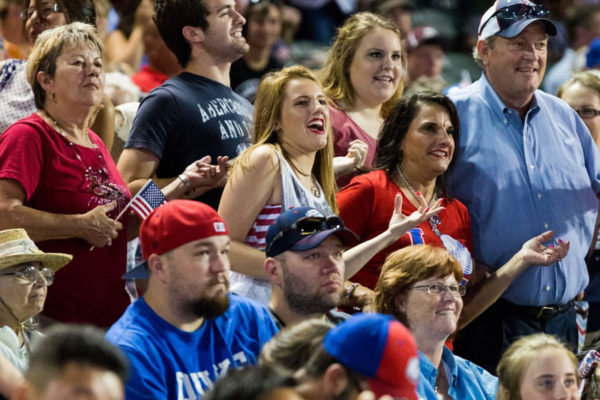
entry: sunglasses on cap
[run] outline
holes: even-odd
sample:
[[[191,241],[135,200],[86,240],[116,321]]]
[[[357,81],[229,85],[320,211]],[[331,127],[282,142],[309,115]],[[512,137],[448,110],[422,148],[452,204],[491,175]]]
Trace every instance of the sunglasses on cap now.
[[[505,7],[498,10],[482,25],[477,34],[480,35],[485,27],[493,18],[497,18],[499,27],[501,31],[507,28],[517,21],[536,18],[546,18],[550,12],[540,5],[534,6],[523,4],[517,4]]]
[[[332,229],[339,230],[345,228],[341,218],[335,215],[324,217],[304,217],[299,219],[292,224],[275,235],[266,248],[266,252],[269,253],[274,244],[286,234],[292,231],[302,236],[307,236],[319,232]]]

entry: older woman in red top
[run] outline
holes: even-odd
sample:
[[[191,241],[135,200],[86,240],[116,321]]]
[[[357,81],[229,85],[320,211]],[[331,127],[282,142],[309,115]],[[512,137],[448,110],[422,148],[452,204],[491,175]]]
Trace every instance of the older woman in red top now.
[[[52,319],[67,322],[90,323],[103,327],[110,326],[121,314],[129,302],[120,275],[125,271],[126,253],[126,234],[122,222],[113,220],[130,200],[130,194],[103,142],[87,127],[103,97],[104,75],[101,55],[103,46],[92,26],[77,22],[40,33],[27,65],[27,79],[33,90],[38,111],[10,126],[0,138],[0,229],[24,227],[43,251],[73,254],[73,262],[58,272],[56,282],[49,290],[44,315]]]

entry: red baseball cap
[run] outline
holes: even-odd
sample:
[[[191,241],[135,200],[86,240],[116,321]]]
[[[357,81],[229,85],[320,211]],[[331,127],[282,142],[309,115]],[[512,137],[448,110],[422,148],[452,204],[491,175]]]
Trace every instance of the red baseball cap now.
[[[213,236],[230,234],[223,220],[213,208],[199,201],[187,200],[172,200],[161,205],[152,211],[143,221],[140,228],[140,241],[144,262],[138,264],[135,268],[123,275],[123,279],[142,279],[147,278],[147,269],[146,261],[151,254],[156,254],[160,255],[179,247],[187,243]]]

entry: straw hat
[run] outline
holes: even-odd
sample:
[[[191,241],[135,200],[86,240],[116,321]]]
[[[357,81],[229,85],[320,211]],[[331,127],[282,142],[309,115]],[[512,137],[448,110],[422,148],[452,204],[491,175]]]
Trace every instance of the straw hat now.
[[[46,253],[40,250],[30,238],[24,229],[9,229],[0,231],[0,271],[15,265],[32,261],[39,261],[46,267],[56,271],[72,260],[72,255],[61,253]]]

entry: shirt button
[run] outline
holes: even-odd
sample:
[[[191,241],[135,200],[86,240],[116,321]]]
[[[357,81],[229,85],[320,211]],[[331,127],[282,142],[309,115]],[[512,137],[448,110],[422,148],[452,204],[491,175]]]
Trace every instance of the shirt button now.
[[[548,229],[549,226],[548,223],[544,223],[544,228],[547,229]]]
[[[542,194],[540,193],[538,193],[537,196],[538,199],[541,199],[542,198]]]
[[[545,289],[546,291],[550,291],[551,287],[550,285],[546,285]]]
[[[504,123],[505,125],[509,122],[508,121],[507,119],[504,119]]]
[[[534,165],[530,165],[530,169],[533,170],[535,169],[535,166]]]

